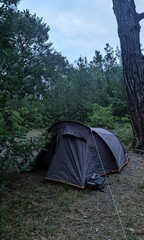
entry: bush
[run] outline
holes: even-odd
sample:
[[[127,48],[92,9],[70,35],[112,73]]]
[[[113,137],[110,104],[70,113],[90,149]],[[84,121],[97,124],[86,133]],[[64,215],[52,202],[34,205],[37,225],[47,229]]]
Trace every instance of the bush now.
[[[26,128],[24,127],[23,120],[20,116],[18,112],[14,110],[9,109],[6,111],[10,114],[7,115],[7,119],[5,121],[4,118],[3,114],[0,114],[0,135],[3,136],[17,135],[17,134],[19,135],[26,132]]]
[[[132,144],[133,140],[133,134],[132,129],[129,118],[127,115],[124,117],[114,117],[112,113],[112,109],[111,106],[107,107],[103,107],[97,104],[94,104],[93,110],[93,114],[90,116],[89,121],[89,126],[97,127],[101,127],[109,129],[113,131],[119,138],[125,146],[129,146]]]
[[[124,145],[130,147],[128,146],[132,145],[133,139],[133,134],[131,125],[128,118],[126,117],[124,118],[123,118],[120,120],[116,122],[115,121],[114,131],[116,134],[120,139]]]
[[[43,123],[42,115],[37,108],[33,107],[29,109],[25,107],[23,107],[19,110],[19,114],[20,116],[23,120],[23,125],[27,128],[31,128],[29,129],[33,128],[35,129],[39,127],[42,127]]]
[[[114,122],[115,120],[112,114],[112,111],[111,106],[105,107],[103,107],[97,104],[94,104],[93,107],[93,112],[91,116],[89,118],[89,125],[95,127],[102,127],[110,129],[113,129],[114,127]]]
[[[23,138],[15,138],[12,136],[7,137],[5,136],[1,136],[0,141],[0,150],[1,148],[0,157],[0,167],[1,171],[7,170],[10,171],[16,170],[17,171],[27,171],[31,169],[33,165],[34,159],[35,161],[35,156],[37,155],[39,151],[45,144],[46,135],[44,134],[42,134],[42,135],[36,138],[27,138],[27,136],[26,136]]]

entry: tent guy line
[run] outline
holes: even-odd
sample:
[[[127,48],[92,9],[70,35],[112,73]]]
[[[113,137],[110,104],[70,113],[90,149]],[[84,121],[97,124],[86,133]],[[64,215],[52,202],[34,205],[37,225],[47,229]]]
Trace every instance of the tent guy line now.
[[[116,199],[115,199],[111,188],[110,183],[108,179],[107,175],[105,171],[103,163],[100,152],[99,151],[97,144],[93,135],[93,132],[91,132],[95,146],[97,150],[100,161],[103,169],[106,180],[110,194],[114,205],[114,207],[116,211],[116,213],[118,217],[120,227],[121,227],[124,239],[127,240],[127,239],[124,227],[123,228],[123,224],[120,216],[118,207],[116,203]]]
[[[107,173],[119,172],[127,163],[127,158],[122,144],[115,134],[105,129],[101,128],[90,128],[82,124],[76,122],[68,121],[65,121],[54,124],[49,130],[51,134],[51,140],[40,152],[36,158],[35,167],[41,168],[45,168],[47,172],[46,173],[45,179],[56,181],[58,181],[78,187],[83,188],[87,185],[87,179],[92,175],[100,176],[104,175],[106,179],[110,193],[118,218],[120,226],[121,227],[124,239],[127,239],[126,235],[115,199],[113,195],[112,191],[107,175]]]

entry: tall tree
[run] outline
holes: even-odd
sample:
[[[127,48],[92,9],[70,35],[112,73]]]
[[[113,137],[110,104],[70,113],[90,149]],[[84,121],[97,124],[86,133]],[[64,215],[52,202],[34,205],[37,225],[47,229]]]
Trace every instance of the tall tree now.
[[[86,57],[82,57],[80,56],[76,62],[76,66],[73,72],[73,76],[71,76],[72,81],[73,97],[73,110],[75,118],[75,120],[85,123],[86,120],[89,114],[92,110],[92,103],[93,97],[94,97],[92,93],[93,85],[93,81],[91,81],[90,69],[88,65],[88,62]]]
[[[11,0],[5,1],[7,0],[3,0],[1,1],[0,2],[0,47],[1,51],[0,58],[0,90],[1,88],[0,97],[0,105],[6,104],[5,103],[7,98],[9,98],[9,87],[8,78],[10,78],[9,69],[11,65],[11,60],[16,58],[16,53],[14,44],[12,39],[14,38],[13,23],[14,25],[14,15],[16,10],[16,6],[19,1],[14,0],[10,1]],[[5,84],[5,88],[4,86]]]
[[[49,30],[49,26],[42,22],[42,19],[38,18],[35,14],[31,15],[28,10],[21,12],[17,10],[16,6],[13,8],[14,4],[10,5],[3,4],[0,9],[2,13],[0,21],[0,47],[2,51],[0,58],[0,83],[1,91],[0,96],[1,104],[5,105],[5,104],[17,94],[21,98],[28,94],[35,94],[40,95],[42,91],[45,87],[45,84],[43,80],[45,71],[44,67],[43,58],[45,56],[45,52],[52,52],[51,46],[52,44],[48,42],[49,36],[48,34]]]
[[[117,20],[118,28],[118,33],[120,41],[122,57],[123,69],[124,78],[127,98],[128,101],[129,109],[132,125],[134,136],[134,148],[144,149],[144,56],[142,55],[140,41],[140,22],[144,17],[144,13],[137,14],[134,0],[113,0],[113,9]]]

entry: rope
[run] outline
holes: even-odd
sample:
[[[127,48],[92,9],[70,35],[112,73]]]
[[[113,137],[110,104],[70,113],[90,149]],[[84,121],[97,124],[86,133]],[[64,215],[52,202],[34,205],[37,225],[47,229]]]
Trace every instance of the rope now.
[[[112,200],[117,214],[120,226],[122,230],[123,235],[125,240],[127,240],[126,234],[123,226],[121,218],[119,212],[116,202],[116,201],[113,195],[110,185],[108,178],[106,174],[104,166],[102,160],[98,147],[97,143],[96,142],[92,131],[91,130],[93,140],[97,151],[100,162],[105,176],[108,186]]]

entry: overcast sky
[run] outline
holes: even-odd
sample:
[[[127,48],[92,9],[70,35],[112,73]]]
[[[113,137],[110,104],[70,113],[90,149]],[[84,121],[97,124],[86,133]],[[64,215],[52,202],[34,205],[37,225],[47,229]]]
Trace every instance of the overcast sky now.
[[[43,22],[47,23],[50,27],[49,36],[49,40],[53,43],[53,47],[64,56],[72,63],[80,56],[86,56],[88,59],[90,61],[94,55],[94,51],[98,50],[102,53],[104,53],[104,48],[107,42],[115,49],[118,44],[119,46],[119,40],[117,34],[117,25],[115,16],[112,9],[112,0],[40,0],[22,0],[18,6],[19,10],[29,9],[31,14],[36,13],[37,17],[43,18]],[[144,12],[144,0],[135,0],[137,12]],[[140,23],[142,27],[141,36],[141,42],[143,45],[144,39],[144,19]]]

